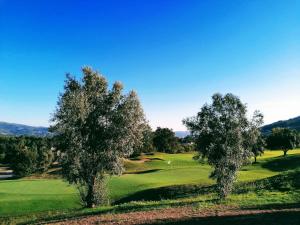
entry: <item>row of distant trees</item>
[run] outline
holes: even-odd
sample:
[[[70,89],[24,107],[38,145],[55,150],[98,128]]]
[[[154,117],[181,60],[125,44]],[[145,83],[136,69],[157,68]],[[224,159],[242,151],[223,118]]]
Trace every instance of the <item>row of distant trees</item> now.
[[[136,148],[134,149],[133,156],[137,156],[142,154],[143,153],[156,152],[161,152],[173,154],[175,153],[179,153],[190,152],[195,150],[195,146],[193,140],[191,136],[188,136],[183,138],[177,137],[175,133],[172,129],[159,127],[154,131],[153,132],[149,125],[143,134],[143,144],[140,148]]]
[[[34,173],[42,173],[48,170],[53,162],[59,160],[57,149],[58,145],[55,142],[55,138],[30,137],[26,136],[16,137],[0,136],[0,162],[5,163],[10,163],[12,168],[17,176],[28,176]],[[193,136],[189,135],[183,138],[176,137],[175,132],[168,128],[162,128],[158,127],[154,132],[148,125],[143,134],[143,144],[135,148],[131,156],[134,157],[141,155],[143,153],[162,152],[171,154],[176,153],[191,152],[196,150],[195,139]],[[288,151],[300,147],[300,132],[286,128],[274,128],[268,136],[259,135],[256,143],[252,148],[252,152],[256,163],[257,157],[262,155],[265,149],[276,150],[282,150],[285,157]]]
[[[34,138],[9,138],[1,148],[5,149],[4,161],[9,162],[17,175],[24,176],[37,172],[46,171],[57,156],[62,169],[62,176],[71,183],[76,184],[80,192],[82,200],[88,208],[107,203],[107,178],[112,175],[120,175],[124,170],[123,159],[143,152],[156,151],[171,153],[194,151],[198,151],[198,159],[203,158],[213,167],[212,178],[216,179],[218,194],[221,199],[226,197],[231,191],[239,169],[244,165],[249,162],[252,156],[256,157],[263,153],[266,144],[272,149],[283,149],[286,156],[287,151],[296,147],[299,139],[295,131],[291,131],[287,129],[275,129],[267,139],[262,136],[260,129],[263,123],[263,116],[260,112],[256,111],[250,121],[247,117],[247,107],[237,96],[230,94],[223,95],[219,94],[213,95],[211,104],[205,104],[196,116],[182,120],[191,133],[189,137],[181,139],[176,137],[172,130],[165,128],[159,128],[153,133],[148,124],[138,97],[134,90],[124,95],[122,84],[118,82],[114,83],[111,88],[105,78],[86,66],[83,70],[83,78],[79,80],[67,74],[64,90],[59,99],[56,111],[52,119],[53,125],[50,130],[55,134],[54,139]]]
[[[183,138],[176,137],[176,135],[174,131],[168,128],[161,128],[159,127],[153,132],[150,127],[144,132],[144,139],[142,148],[135,149],[134,156],[149,152],[156,152],[154,151],[169,153],[176,153],[191,152],[196,150],[196,138],[191,135],[189,135]],[[255,164],[257,161],[257,157],[262,155],[265,149],[276,150],[282,150],[285,157],[288,151],[300,147],[300,133],[295,130],[286,128],[279,128],[281,127],[272,129],[272,133],[268,135],[264,135],[259,132],[257,136],[256,142],[253,146],[251,150],[254,158]]]
[[[298,131],[291,129],[287,128],[283,128],[277,127],[279,128],[274,128],[272,129],[272,133],[268,135],[259,135],[257,141],[255,145],[253,145],[252,150],[253,156],[255,160],[255,164],[257,161],[257,157],[262,155],[263,154],[265,149],[276,150],[281,150],[283,151],[283,155],[286,156],[288,151],[300,147],[300,134]]]
[[[59,161],[59,149],[64,148],[61,145],[62,141],[58,141],[56,137],[38,137],[22,136],[18,137],[8,136],[0,136],[0,162],[10,164],[16,176],[22,177],[31,175],[35,173],[42,173],[48,170],[54,161]],[[132,157],[136,157],[144,153],[156,152],[156,151],[168,153],[175,153],[190,152],[195,150],[192,140],[188,137],[184,138],[178,138],[172,130],[167,128],[158,128],[154,132],[148,125],[143,132],[142,145],[134,146],[133,150]]]
[[[28,176],[34,173],[42,173],[48,170],[52,163],[55,159],[55,153],[53,147],[53,140],[50,138],[28,137],[22,136],[23,137],[18,137],[0,136],[0,162],[4,163],[8,163],[13,170],[15,175],[21,177]]]

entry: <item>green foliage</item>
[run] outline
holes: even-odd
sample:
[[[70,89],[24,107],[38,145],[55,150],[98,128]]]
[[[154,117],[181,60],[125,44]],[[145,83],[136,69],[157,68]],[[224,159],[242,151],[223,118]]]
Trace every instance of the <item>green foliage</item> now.
[[[195,146],[192,144],[178,143],[174,148],[174,153],[178,153],[193,152],[195,150]]]
[[[265,145],[266,145],[264,137],[260,134],[257,137],[256,141],[253,145],[251,150],[255,159],[255,164],[257,161],[257,157],[262,155],[263,154],[265,149]]]
[[[158,127],[154,133],[153,136],[153,143],[156,150],[160,152],[168,153],[175,154],[173,153],[178,153],[191,152],[195,150],[195,146],[193,142],[193,138],[190,136],[188,136],[184,138],[180,138],[176,137],[174,132],[171,129],[167,128],[162,128]]]
[[[7,138],[5,136],[0,136],[0,163],[2,162],[3,164],[5,157],[6,150],[6,146]]]
[[[80,185],[80,183],[77,187],[79,191],[81,202],[83,205],[92,200],[94,202],[100,205],[109,205],[109,200],[108,191],[102,191],[107,189],[107,187],[108,177],[100,177],[99,174],[96,178],[95,185],[93,186],[93,190],[92,192],[90,191],[88,186],[86,185]]]
[[[193,136],[192,135],[188,135],[183,138],[180,138],[180,142],[183,144],[191,144],[195,142],[195,140]]]
[[[8,163],[13,170],[15,175],[21,177],[28,176],[36,172],[43,172],[47,171],[53,161],[53,152],[51,146],[50,139],[46,138],[30,137],[2,137],[0,140],[0,147],[4,153],[4,157],[3,162]]]
[[[12,137],[4,136],[0,136],[0,162],[5,163],[7,160],[7,156],[8,158],[7,154],[11,145],[12,141],[11,140],[15,138]]]
[[[249,128],[247,142],[247,146],[250,146],[250,148],[255,160],[255,164],[257,161],[257,157],[260,156],[264,153],[265,145],[266,145],[265,140],[262,134],[261,133],[261,129],[259,129],[263,123],[263,116],[260,112],[256,111],[255,110],[254,115],[252,120],[249,124]]]
[[[145,126],[143,130],[143,132],[142,145],[135,146],[134,148],[133,155],[132,153],[131,157],[136,157],[142,154],[143,153],[149,153],[154,152],[154,147],[153,142],[154,134],[151,128],[148,124],[145,124]]]
[[[210,176],[217,180],[217,185],[219,196],[223,200],[231,191],[238,171],[245,162],[249,160],[253,147],[257,142],[259,134],[259,128],[262,123],[262,115],[256,111],[252,120],[253,121],[248,121],[246,114],[246,106],[241,102],[239,98],[231,94],[227,94],[223,96],[219,94],[215,94],[212,98],[213,101],[211,105],[205,104],[199,113],[194,117],[184,120],[184,123],[196,139],[196,147],[200,156],[207,158],[209,164],[213,166],[214,169]]]
[[[35,172],[37,170],[36,166],[37,154],[36,149],[30,149],[25,145],[23,143],[19,143],[15,145],[14,152],[13,160],[11,166],[14,172],[14,174],[20,177],[28,176]]]
[[[177,143],[176,136],[175,138],[175,133],[171,130],[167,128],[162,128],[158,127],[154,133],[154,135],[153,142],[156,149],[160,152],[172,153]]]
[[[122,83],[116,82],[110,90],[106,79],[97,72],[94,71],[90,68],[86,67],[82,69],[83,77],[81,81],[79,81],[69,75],[67,76],[64,91],[59,100],[57,110],[53,118],[54,125],[52,129],[58,136],[56,139],[61,142],[57,145],[62,152],[62,164],[64,177],[71,183],[76,184],[84,189],[82,198],[88,207],[93,207],[104,202],[104,199],[99,199],[99,196],[106,196],[106,190],[104,180],[106,176],[123,173],[123,157],[129,157],[133,152],[134,148],[138,148],[143,145],[143,133],[146,126],[146,122],[143,111],[136,93],[132,91],[127,94],[122,94],[123,88]],[[96,188],[101,185],[101,189]]]
[[[267,141],[267,146],[269,149],[278,150],[280,149],[284,151],[284,156],[286,156],[288,151],[296,148],[299,142],[299,135],[295,130],[291,130],[287,128],[274,128],[272,131],[271,135],[268,136]]]
[[[37,152],[36,165],[38,172],[45,172],[49,169],[51,165],[54,161],[54,153],[50,146],[42,145],[37,148]]]

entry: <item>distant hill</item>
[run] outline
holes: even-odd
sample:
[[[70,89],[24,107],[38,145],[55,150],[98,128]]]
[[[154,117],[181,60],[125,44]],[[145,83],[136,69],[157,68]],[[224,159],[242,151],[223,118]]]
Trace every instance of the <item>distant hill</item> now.
[[[300,131],[300,116],[293,118],[292,119],[279,121],[265,126],[263,126],[261,130],[263,134],[270,134],[273,128],[277,128],[278,127],[294,129],[298,131]]]
[[[23,135],[30,136],[39,136],[41,137],[50,135],[50,134],[47,127],[37,127],[19,124],[3,122],[0,122],[0,135],[4,135],[19,136]],[[273,128],[280,127],[294,129],[298,131],[300,131],[300,115],[299,117],[293,118],[292,119],[279,121],[268,125],[263,126],[261,129],[263,134],[270,134]],[[175,131],[176,136],[182,138],[183,138],[189,135],[191,133],[188,131]]]
[[[175,133],[176,137],[183,138],[191,134],[190,133],[189,131],[175,131]]]
[[[266,135],[270,134],[273,128],[275,128],[279,127],[292,129],[296,130],[300,132],[300,116],[296,117],[291,119],[278,121],[271,124],[266,125],[261,128],[262,133]],[[191,133],[188,131],[175,131],[176,136],[182,138],[183,138],[189,135]]]
[[[22,135],[29,136],[37,136],[42,137],[47,136],[51,133],[48,132],[48,128],[44,127],[36,127],[19,124],[10,123],[4,122],[0,122],[0,135],[20,136]]]

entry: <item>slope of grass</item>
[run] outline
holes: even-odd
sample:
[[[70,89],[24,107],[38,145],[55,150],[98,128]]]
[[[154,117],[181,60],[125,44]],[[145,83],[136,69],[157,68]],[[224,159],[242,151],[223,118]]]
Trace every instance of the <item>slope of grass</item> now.
[[[125,202],[133,200],[148,200],[148,202],[136,202],[102,208],[93,210],[81,209],[78,194],[76,188],[59,179],[45,179],[31,180],[27,179],[15,180],[8,180],[0,181],[0,222],[2,217],[5,218],[14,217],[20,215],[26,215],[31,219],[39,215],[51,215],[56,213],[61,214],[64,212],[68,215],[75,215],[83,213],[96,213],[109,211],[130,210],[149,208],[153,208],[186,204],[192,204],[209,205],[214,198],[213,194],[203,193],[203,187],[207,187],[214,184],[213,180],[209,179],[209,174],[211,170],[210,166],[205,163],[201,164],[193,160],[194,153],[168,155],[168,154],[159,153],[151,156],[144,156],[139,159],[126,162],[127,173],[120,177],[115,177],[111,178],[109,185],[111,191],[110,194],[113,201]],[[289,151],[289,157],[282,157],[282,151],[268,151],[259,159],[257,164],[249,165],[243,168],[238,177],[239,182],[253,182],[278,175],[282,172],[294,171],[300,168],[300,150]],[[299,189],[293,189],[271,190],[268,186],[264,186],[261,190],[251,190],[244,193],[235,193],[228,200],[229,204],[250,205],[265,205],[268,203],[292,204],[300,200],[300,196]],[[287,176],[284,180],[290,179]]]

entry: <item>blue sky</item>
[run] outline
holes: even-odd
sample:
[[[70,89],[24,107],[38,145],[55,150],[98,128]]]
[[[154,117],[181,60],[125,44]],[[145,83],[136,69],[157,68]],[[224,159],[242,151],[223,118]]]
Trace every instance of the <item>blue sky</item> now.
[[[59,93],[62,89],[66,71],[80,77],[80,68],[84,65],[88,65],[100,71],[111,82],[117,80],[122,81],[127,90],[134,89],[138,92],[148,119],[153,128],[159,126],[172,128],[176,130],[186,130],[181,122],[183,118],[194,115],[205,102],[209,102],[212,94],[216,92],[224,93],[231,92],[239,96],[249,107],[249,113],[258,108],[263,112],[267,123],[300,115],[300,0],[233,0],[229,1],[173,0],[108,0],[104,1],[54,0],[49,1],[29,0],[0,0],[0,121],[16,122],[34,125],[49,125],[50,114],[54,111]]]

